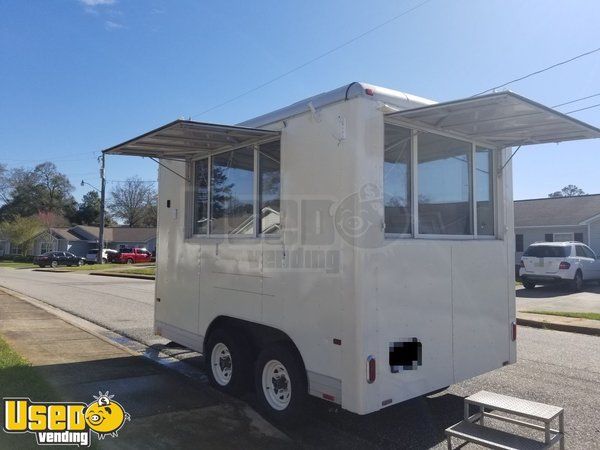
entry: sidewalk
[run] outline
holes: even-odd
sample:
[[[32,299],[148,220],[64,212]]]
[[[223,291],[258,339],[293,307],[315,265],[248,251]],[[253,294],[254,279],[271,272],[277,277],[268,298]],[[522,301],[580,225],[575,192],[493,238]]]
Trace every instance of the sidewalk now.
[[[0,334],[14,349],[34,365],[61,397],[58,401],[93,401],[92,395],[109,390],[131,415],[131,422],[127,423],[117,438],[108,437],[99,443],[100,448],[282,448],[291,446],[288,439],[241,401],[223,395],[204,384],[194,381],[149,360],[107,342],[27,302],[0,291]],[[23,444],[31,443],[32,436],[23,436]]]

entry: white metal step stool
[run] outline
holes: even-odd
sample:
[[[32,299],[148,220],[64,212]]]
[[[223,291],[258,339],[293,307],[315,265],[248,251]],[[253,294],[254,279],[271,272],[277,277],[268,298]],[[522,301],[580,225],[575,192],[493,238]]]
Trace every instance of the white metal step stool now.
[[[446,429],[446,433],[448,449],[452,449],[452,436],[467,441],[456,448],[460,448],[470,442],[489,448],[502,450],[515,449],[547,449],[560,442],[560,450],[564,450],[564,412],[563,408],[485,391],[481,391],[464,399],[464,420]],[[484,426],[484,417],[489,417],[538,430],[544,431],[545,437],[543,442]],[[499,411],[533,420],[543,421],[544,426],[493,413],[485,410]],[[558,430],[551,428],[551,422],[558,417],[559,424]],[[470,405],[478,407],[480,411],[470,416]]]

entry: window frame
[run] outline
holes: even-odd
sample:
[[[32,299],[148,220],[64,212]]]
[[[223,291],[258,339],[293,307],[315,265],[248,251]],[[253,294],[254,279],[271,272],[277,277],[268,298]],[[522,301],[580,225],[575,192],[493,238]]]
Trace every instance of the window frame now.
[[[258,232],[259,186],[260,181],[259,176],[260,166],[259,159],[259,147],[264,144],[279,141],[280,155],[280,181],[282,178],[282,164],[281,157],[283,146],[283,141],[281,136],[267,138],[249,145],[247,144],[242,144],[220,151],[214,152],[209,155],[196,157],[188,159],[186,165],[188,169],[188,186],[190,187],[186,201],[186,210],[188,219],[186,221],[187,233],[188,239],[215,239],[219,240],[230,239],[281,239],[281,224],[279,233],[267,234]],[[254,221],[253,233],[248,235],[232,234],[211,233],[212,209],[212,181],[213,157],[238,150],[251,147],[253,151],[253,204],[253,212],[252,216]],[[196,183],[196,176],[195,163],[201,160],[207,160],[208,169],[207,192],[207,222],[206,233],[194,233]],[[280,219],[281,221],[282,215],[280,210]],[[280,185],[280,197],[281,195],[281,183]]]
[[[403,127],[411,130],[411,157],[410,172],[411,185],[412,233],[384,233],[384,239],[407,239],[446,240],[498,240],[498,186],[496,177],[498,162],[498,149],[478,140],[470,140],[450,132],[441,131],[428,127],[416,126],[412,123],[398,119],[390,120],[384,118],[382,130],[381,142],[385,141],[385,124]],[[471,158],[470,178],[471,182],[469,197],[471,212],[471,226],[472,234],[466,235],[432,234],[419,234],[418,201],[419,192],[418,187],[418,136],[422,133],[428,133],[458,140],[470,144],[471,148],[470,154]],[[481,235],[477,233],[477,210],[475,198],[476,188],[476,160],[477,146],[491,151],[491,162],[490,173],[492,189],[491,195],[493,203],[493,234],[487,235]],[[384,193],[382,188],[382,203]],[[383,219],[385,225],[385,215]]]

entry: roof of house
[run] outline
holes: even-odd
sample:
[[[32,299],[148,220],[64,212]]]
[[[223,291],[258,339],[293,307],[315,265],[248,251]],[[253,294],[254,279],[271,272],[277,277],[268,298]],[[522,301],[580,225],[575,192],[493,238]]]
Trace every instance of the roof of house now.
[[[569,197],[543,198],[539,199],[520,200],[514,202],[514,215],[515,227],[539,226],[576,225],[582,225],[588,220],[596,216],[600,216],[600,194]]]
[[[104,232],[104,239],[108,242],[129,242],[133,243],[140,242],[145,242],[156,237],[156,227],[105,227]],[[51,233],[57,238],[72,241],[80,240],[89,241],[93,241],[98,240],[99,234],[99,227],[91,226],[78,225],[70,228],[62,227],[54,227],[50,229]]]
[[[156,237],[156,227],[105,227],[104,232],[104,240],[112,242],[144,242]],[[93,239],[98,239],[99,233],[99,227],[79,225],[79,226],[74,227],[74,231],[82,231],[91,236],[93,236]]]
[[[71,240],[75,237],[69,232],[69,228],[65,227],[51,227],[50,230],[51,234],[60,239]]]

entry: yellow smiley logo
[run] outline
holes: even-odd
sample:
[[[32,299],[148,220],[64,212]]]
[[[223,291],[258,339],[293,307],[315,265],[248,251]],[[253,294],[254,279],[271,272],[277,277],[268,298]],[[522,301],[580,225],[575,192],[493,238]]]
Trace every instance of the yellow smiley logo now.
[[[94,396],[95,401],[87,405],[85,412],[85,420],[91,430],[97,433],[99,438],[102,439],[109,434],[115,438],[118,432],[123,426],[126,420],[130,420],[130,416],[119,403],[113,400],[114,395],[109,395],[108,392],[104,393],[100,392],[98,397]]]

